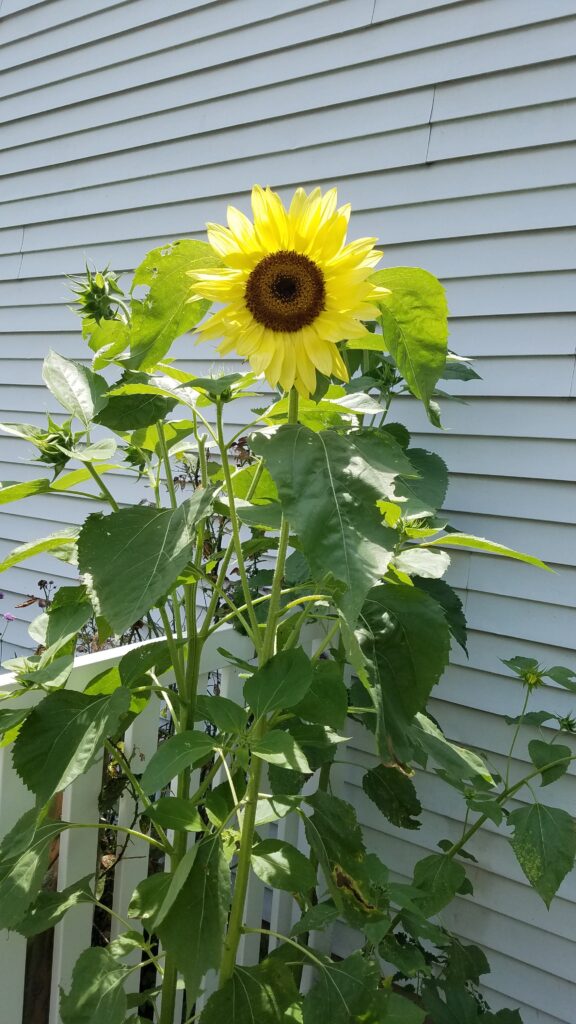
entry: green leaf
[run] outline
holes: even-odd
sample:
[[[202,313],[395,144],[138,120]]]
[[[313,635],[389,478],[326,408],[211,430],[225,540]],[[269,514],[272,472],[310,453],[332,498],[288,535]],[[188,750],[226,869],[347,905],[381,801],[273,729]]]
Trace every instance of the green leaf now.
[[[463,547],[468,548],[519,560],[549,571],[553,571],[538,558],[517,551],[500,544],[482,538],[460,533],[451,533],[427,542],[427,546],[435,545]]]
[[[310,767],[304,753],[290,734],[280,730],[272,730],[262,738],[251,744],[251,748],[253,755],[271,764],[295,771],[306,773],[310,773]]]
[[[572,756],[573,756],[571,748],[565,745],[548,743],[536,739],[529,741],[528,748],[530,757],[534,766],[542,771],[542,786],[549,785],[564,775],[570,766]]]
[[[238,381],[242,381],[242,386],[237,390],[241,391],[252,384],[254,379],[252,374],[245,375],[238,373],[232,373],[211,377],[192,377],[184,383],[188,386],[206,393],[212,399],[226,399],[227,392],[235,391]]]
[[[138,883],[131,897],[128,909],[128,917],[140,919],[145,923],[148,931],[154,931],[154,923],[166,898],[173,877],[171,874],[160,871],[150,876]]]
[[[448,472],[446,464],[438,454],[414,447],[406,452],[414,471],[419,474],[417,478],[407,478],[404,474],[395,484],[395,498],[404,516],[429,516],[442,508],[445,500],[448,486]]]
[[[120,433],[138,430],[145,428],[164,420],[177,404],[177,400],[149,385],[151,378],[144,373],[126,371],[114,391],[119,393],[110,393],[107,405],[95,418],[95,423]]]
[[[435,1024],[480,1024],[481,1019],[479,1005],[474,995],[462,987],[454,988],[445,987],[443,991],[444,999],[441,998],[435,986],[431,983],[423,985],[422,1002]]]
[[[151,794],[160,790],[182,771],[204,761],[214,748],[215,740],[206,733],[188,730],[172,736],[165,740],[151,758],[141,778],[141,785],[145,792]]]
[[[194,285],[189,272],[195,269],[204,269],[220,265],[220,261],[208,243],[189,239],[181,239],[167,245],[151,250],[136,270],[133,281],[132,290],[139,285],[148,285],[148,292],[143,300],[132,298],[132,320],[131,347],[135,366],[144,369],[153,366],[167,354],[173,340],[195,327],[211,304],[205,300],[188,301],[193,297]]]
[[[89,469],[85,468],[76,470],[66,473],[51,483],[49,491],[60,492],[69,490],[78,485],[92,479],[92,477]],[[120,468],[119,464],[99,464],[98,468],[98,472],[100,476],[107,472]]]
[[[411,729],[411,734],[425,754],[431,757],[444,771],[458,779],[473,779],[478,776],[491,785],[494,785],[494,780],[481,758],[474,752],[450,742],[435,723],[425,715],[418,713]]]
[[[122,320],[114,319],[108,320],[102,319],[97,323],[91,319],[85,319],[83,326],[83,335],[89,346],[94,353],[93,366],[95,370],[101,369],[123,352],[128,347],[130,334],[129,325]]]
[[[107,949],[100,947],[94,947],[85,950],[80,956],[74,968],[70,993],[61,992],[60,1013],[62,1024],[124,1024],[127,1007],[126,995],[123,986],[125,980],[130,973],[130,969],[117,962]]]
[[[414,785],[410,777],[399,768],[383,765],[379,765],[365,774],[362,780],[362,787],[368,796],[391,823],[401,828],[414,829],[419,829],[422,824],[416,818],[422,813],[422,807],[418,799]]]
[[[278,839],[268,839],[259,843],[253,848],[251,860],[253,871],[263,883],[274,888],[292,892],[307,893],[316,887],[316,872],[310,860],[295,847],[289,843]]]
[[[490,966],[485,954],[478,946],[471,944],[465,944],[453,936],[448,955],[448,963],[446,971],[446,979],[451,984],[464,984],[469,981],[475,984],[480,984],[481,976],[490,972]]]
[[[206,826],[199,813],[196,805],[191,800],[175,797],[161,797],[150,807],[146,808],[146,815],[154,822],[166,829],[182,830],[193,832],[204,831]]]
[[[412,393],[423,402],[427,410],[436,384],[445,368],[448,351],[447,347],[448,331],[448,310],[444,288],[434,276],[419,268],[396,267],[379,270],[369,280],[380,287],[389,289],[389,293],[380,297],[381,320],[384,340],[400,371]]]
[[[258,670],[244,683],[244,695],[257,719],[273,711],[293,707],[305,696],[312,683],[312,666],[310,660],[301,648],[280,652],[272,657],[264,667]]]
[[[467,625],[461,600],[449,584],[443,580],[420,579],[415,580],[415,584],[419,589],[423,590],[442,607],[452,636],[467,654]]]
[[[384,444],[378,462],[372,451],[373,446],[356,444],[354,432],[344,436],[331,431],[317,433],[298,425],[285,425],[272,436],[255,435],[252,440],[253,450],[261,455],[276,484],[283,509],[292,528],[296,533],[316,578],[322,579],[328,572],[345,584],[347,591],[340,601],[351,620],[355,620],[367,591],[386,572],[397,538],[396,533],[383,525],[376,503],[390,488],[390,481],[396,473],[392,460],[387,464],[388,449]],[[365,457],[369,446],[372,462]]]
[[[445,551],[430,551],[426,547],[408,546],[393,558],[393,566],[409,576],[415,576],[420,578],[439,579],[446,573],[450,565],[450,557]]]
[[[514,830],[510,843],[525,875],[548,907],[564,878],[573,869],[576,853],[576,824],[571,815],[561,809],[546,806],[536,802],[532,806],[515,810],[508,815],[508,823]]]
[[[268,959],[254,967],[236,966],[232,977],[217,991],[211,995],[200,1017],[200,1024],[264,1024],[288,1024],[292,1020],[298,1020],[285,1012],[288,1008],[299,1001],[299,996],[292,973],[288,967],[274,959]]]
[[[347,690],[343,680],[343,668],[333,661],[322,659],[314,664],[311,684],[305,696],[294,707],[294,713],[306,721],[319,724],[326,724],[331,728],[337,730],[342,728],[347,717],[348,703]]]
[[[51,693],[33,709],[22,727],[13,748],[13,763],[15,769],[28,788],[33,791],[43,805],[56,793],[62,790],[87,769],[98,753],[106,737],[114,732],[122,716],[129,709],[130,695],[126,689],[117,689],[113,694],[102,696],[91,696],[77,692],[62,690]]]
[[[378,951],[381,957],[388,963],[393,964],[405,977],[412,977],[420,973],[425,976],[430,974],[431,970],[420,948],[414,942],[399,942],[398,936],[389,934],[379,944]]]
[[[441,854],[432,854],[415,864],[413,882],[414,886],[422,891],[422,896],[417,900],[422,912],[428,917],[432,917],[445,907],[461,889],[466,880],[466,873],[462,864]]]
[[[294,936],[317,930],[323,930],[335,922],[338,917],[338,910],[331,901],[327,901],[315,905],[305,912],[297,923],[291,929],[290,935]]]
[[[46,478],[42,478],[24,482],[14,482],[10,481],[0,482],[0,505],[21,499],[30,496],[48,491],[50,488],[50,480]]]
[[[413,1001],[408,993],[404,996],[394,992],[387,992],[379,991],[376,996],[364,1020],[364,1024],[425,1024],[425,1011]]]
[[[48,867],[50,849],[56,836],[68,826],[66,822],[47,820],[36,827],[38,813],[37,809],[32,809],[24,814],[9,833],[4,838],[0,847],[0,929],[10,929],[16,927],[30,905],[37,897],[46,871]]]
[[[381,701],[381,731],[390,736],[400,755],[406,750],[405,734],[415,715],[424,708],[433,686],[438,682],[447,663],[450,649],[449,629],[441,607],[418,588],[402,585],[385,584],[371,591],[363,607],[360,623],[356,635],[369,665],[373,684],[378,687]]]
[[[300,800],[298,796],[282,795],[278,796],[272,795],[271,796],[261,797],[258,801],[256,809],[256,819],[255,824],[257,828],[265,824],[271,823],[284,817],[298,807]]]
[[[176,509],[157,509],[146,506],[133,506],[105,516],[99,513],[89,516],[81,530],[78,545],[79,566],[96,612],[104,617],[119,635],[126,630],[166,594],[186,565],[191,556],[197,522],[206,515],[210,506],[211,492],[199,489]]]
[[[576,694],[576,673],[568,668],[556,666],[549,669],[543,670],[542,674],[550,678],[563,687]]]
[[[78,530],[73,528],[61,530],[42,539],[25,543],[13,549],[10,553],[0,564],[0,572],[5,571],[9,568],[39,553],[48,552],[64,561],[72,561],[74,554]]]
[[[218,695],[198,695],[196,702],[196,721],[207,721],[216,726],[219,732],[240,735],[245,731],[248,718],[247,710],[228,698]]]
[[[55,926],[70,908],[83,903],[94,903],[94,897],[89,887],[94,875],[89,875],[59,892],[41,892],[36,900],[30,907],[25,915],[18,923],[16,930],[25,937],[29,938]]]
[[[325,1024],[327,1020],[332,1024],[348,1024],[359,1017],[368,1007],[377,989],[380,973],[374,962],[367,959],[358,951],[351,956],[336,963],[327,958],[322,958],[324,968],[318,971],[317,980],[305,998],[303,1004],[303,1024]]]
[[[471,361],[466,358],[460,357],[453,353],[448,353],[447,361],[440,378],[444,380],[456,380],[467,381],[482,378],[471,365]]]
[[[43,364],[43,381],[65,410],[88,426],[98,413],[103,409],[107,402],[108,385],[105,379],[78,362],[64,358],[51,350]]]
[[[229,869],[223,853],[220,840],[217,836],[203,841],[188,851],[189,873],[178,889],[177,898],[171,903],[171,893],[169,889],[156,929],[165,949],[174,959],[185,980],[188,1006],[192,1007],[199,990],[201,981],[206,971],[220,966],[230,901],[230,878]],[[177,883],[175,875],[171,887]]]

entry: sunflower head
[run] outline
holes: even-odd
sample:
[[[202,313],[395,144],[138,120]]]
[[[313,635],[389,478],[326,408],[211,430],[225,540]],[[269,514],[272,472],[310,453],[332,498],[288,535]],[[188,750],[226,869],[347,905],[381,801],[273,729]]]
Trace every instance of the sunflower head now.
[[[208,224],[209,243],[224,263],[222,267],[189,272],[194,281],[194,298],[199,296],[220,302],[223,307],[198,328],[202,338],[223,338],[218,350],[224,355],[234,350],[259,374],[264,374],[273,388],[279,384],[286,391],[295,386],[304,398],[316,391],[316,371],[348,381],[348,373],[336,343],[369,335],[361,320],[373,319],[379,312],[374,304],[380,290],[368,280],[382,254],[374,249],[375,238],[363,238],[346,244],[350,206],[337,207],[336,188],[326,192],[297,190],[287,210],[275,192],[255,186],[252,192],[253,222],[233,206],[228,208],[228,227]]]

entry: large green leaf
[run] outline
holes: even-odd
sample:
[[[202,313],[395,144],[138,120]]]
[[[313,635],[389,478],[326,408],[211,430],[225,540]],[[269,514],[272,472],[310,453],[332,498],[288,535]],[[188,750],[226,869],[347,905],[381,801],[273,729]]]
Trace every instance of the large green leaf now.
[[[94,353],[93,366],[95,370],[100,369],[105,366],[128,347],[130,334],[129,325],[124,321],[116,319],[102,319],[97,323],[88,317],[83,324],[83,336]]]
[[[333,729],[337,730],[342,728],[346,720],[348,707],[348,692],[343,679],[343,669],[338,663],[320,658],[314,665],[311,685],[303,699],[298,702],[294,709],[295,714],[306,721],[319,724],[325,724]]]
[[[73,528],[61,530],[42,539],[25,543],[13,549],[10,553],[0,564],[0,573],[21,562],[40,553],[49,552],[64,561],[71,561],[74,554],[78,530]]]
[[[259,843],[253,848],[251,861],[254,872],[261,881],[273,888],[281,889],[290,892],[308,893],[316,886],[316,872],[310,860],[295,847],[289,843],[278,839],[266,839]]]
[[[218,991],[211,995],[200,1017],[200,1024],[289,1024],[290,1020],[298,1021],[285,1013],[288,1008],[298,1003],[299,997],[292,973],[289,968],[280,962],[273,959],[268,959],[254,967],[236,966],[233,975]]]
[[[72,415],[88,426],[97,414],[107,403],[108,384],[105,379],[78,362],[64,358],[51,350],[43,364],[43,379],[49,389],[63,407]]]
[[[134,366],[144,369],[153,366],[167,354],[173,340],[195,327],[210,306],[206,300],[189,301],[193,295],[193,281],[188,272],[219,265],[220,261],[208,243],[189,239],[182,239],[150,251],[135,272],[132,289],[140,285],[148,286],[148,292],[142,300],[132,297],[132,325],[131,344]]]
[[[0,505],[21,499],[30,496],[48,491],[50,488],[50,480],[47,478],[40,478],[30,481],[23,482],[9,481],[0,482]]]
[[[363,607],[357,637],[369,665],[372,682],[380,689],[381,731],[390,736],[399,753],[405,751],[405,732],[416,714],[424,708],[432,688],[439,680],[448,660],[450,645],[450,634],[442,608],[424,592],[413,586],[385,584],[371,591]]]
[[[126,371],[113,392],[109,395],[108,404],[96,417],[96,423],[120,433],[144,429],[164,420],[177,404],[176,400],[158,390],[150,385],[151,379],[148,374]]]
[[[386,572],[397,538],[396,533],[383,525],[376,502],[390,492],[390,481],[395,473],[396,450],[387,464],[389,445],[383,445],[377,460],[373,455],[374,443],[356,444],[354,433],[342,436],[332,431],[315,432],[298,425],[281,426],[273,436],[255,435],[251,443],[256,453],[261,455],[276,484],[284,511],[317,578],[330,574],[345,584],[346,592],[341,599],[342,607],[354,622],[367,592]],[[369,448],[371,461],[366,461]]]
[[[423,590],[442,607],[451,633],[453,637],[467,654],[467,625],[461,600],[449,584],[445,580],[417,578],[414,582],[419,589]]]
[[[570,747],[560,744],[549,743],[533,738],[528,745],[529,752],[532,763],[542,772],[542,786],[549,785],[564,775],[568,769],[573,755]]]
[[[15,928],[22,935],[28,938],[55,926],[68,910],[82,903],[91,903],[95,900],[89,885],[93,877],[89,875],[59,892],[42,891]]]
[[[82,528],[78,543],[78,562],[96,612],[104,617],[119,635],[136,621],[167,593],[190,559],[195,537],[195,525],[208,511],[211,499],[210,491],[200,489],[175,509],[157,509],[146,506],[135,506],[104,516],[98,513],[89,517]]]
[[[61,992],[60,1013],[62,1024],[124,1024],[127,1007],[127,1000],[123,985],[131,970],[118,962],[106,948],[94,947],[85,950],[80,956],[73,970],[71,987],[69,993]]]
[[[510,842],[525,875],[548,907],[564,878],[573,869],[576,853],[576,823],[571,815],[564,810],[544,805],[536,802],[531,806],[515,810],[508,816],[508,824],[515,830]]]
[[[244,696],[257,718],[279,709],[293,707],[305,696],[312,682],[312,666],[310,660],[301,648],[294,650],[280,652],[271,658],[263,668],[257,670],[244,685]]]
[[[448,310],[444,288],[434,276],[419,268],[397,267],[379,270],[370,278],[373,283],[390,291],[379,300],[384,341],[412,393],[423,402],[428,412],[436,383],[444,371],[447,358],[448,320]]]
[[[210,969],[219,969],[230,900],[230,873],[222,848],[221,839],[217,836],[203,841],[191,849],[186,856],[189,870],[185,879],[175,877],[159,915],[160,920],[156,927],[159,936],[166,950],[175,960],[185,979],[188,1004],[191,1008],[198,993],[203,975]],[[177,886],[177,896],[172,900],[171,892],[172,886]]]
[[[424,714],[418,713],[415,718],[410,730],[411,736],[426,755],[431,757],[441,769],[456,780],[480,778],[490,785],[494,785],[494,780],[482,759],[474,752],[450,742],[435,723]]]
[[[323,957],[323,969],[318,969],[316,982],[304,999],[303,1006],[303,1024],[326,1024],[326,1020],[333,1024],[350,1024],[352,1020],[362,1019],[361,1014],[367,1011],[375,993],[380,979],[380,973],[375,963],[367,959],[360,952],[356,952],[349,957],[338,962]]]
[[[109,695],[95,696],[64,690],[53,692],[36,706],[26,720],[14,744],[13,759],[14,767],[28,788],[34,792],[42,804],[48,801],[53,794],[63,789],[87,769],[94,759],[107,736],[115,731],[122,716],[128,709],[130,702],[129,690],[119,688]]]
[[[422,897],[414,897],[425,916],[430,917],[436,914],[448,904],[462,888],[466,880],[466,873],[462,864],[441,854],[433,854],[420,861],[415,865],[413,883],[416,888],[422,890]]]
[[[289,733],[278,729],[270,731],[263,737],[250,744],[252,753],[259,758],[271,764],[294,771],[306,773],[310,772],[308,761],[301,748]]]
[[[219,732],[237,735],[242,734],[245,730],[248,718],[248,713],[246,709],[230,699],[219,695],[198,695],[196,702],[196,721],[207,721],[216,726]]]
[[[209,755],[214,748],[215,740],[207,734],[191,730],[187,730],[171,737],[164,741],[150,760],[142,776],[141,784],[146,793],[155,793],[165,786],[183,770],[201,762]]]
[[[410,477],[403,475],[395,484],[396,499],[403,499],[399,503],[403,516],[428,516],[442,508],[446,496],[448,485],[448,471],[445,462],[435,453],[414,447],[406,452],[413,469],[419,475]]]
[[[552,571],[546,564],[536,557],[519,552],[504,545],[471,535],[459,533],[450,533],[428,542],[426,546],[436,545],[463,547],[520,560],[548,571]]]
[[[37,809],[32,809],[24,814],[11,831],[4,838],[0,847],[0,929],[8,929],[16,927],[32,902],[36,899],[48,866],[50,851],[53,841],[60,832],[67,827],[66,823],[48,820],[36,827]]]
[[[418,817],[422,810],[414,785],[410,777],[402,769],[381,764],[367,772],[363,777],[362,782],[363,789],[390,822],[398,827],[410,829],[419,829],[421,824]]]

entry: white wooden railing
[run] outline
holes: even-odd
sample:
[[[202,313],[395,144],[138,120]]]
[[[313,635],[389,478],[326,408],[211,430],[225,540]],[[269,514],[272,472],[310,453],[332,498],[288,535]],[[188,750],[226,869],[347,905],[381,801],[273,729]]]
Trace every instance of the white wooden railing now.
[[[93,906],[87,903],[72,908],[55,928],[51,976],[49,1024],[60,1024],[59,1005],[60,987],[69,988],[73,967],[81,951],[91,944]],[[0,931],[0,1024],[23,1024],[26,955],[27,941],[15,932]],[[244,660],[253,654],[249,641],[230,628],[222,628],[205,646],[201,666],[201,692],[205,692],[218,672],[220,693],[238,699],[241,694],[241,682],[236,671],[216,649],[222,646]],[[60,838],[58,865],[58,890],[63,889],[96,869],[98,850],[98,829],[80,829],[65,831]],[[258,881],[251,879],[248,901],[248,924],[259,928],[264,919],[274,931],[287,934],[297,916],[297,909],[290,895],[266,890]],[[0,840],[33,804],[33,798],[12,768],[10,748],[0,748]],[[132,839],[125,855],[115,867],[112,910],[125,919],[133,888],[148,875],[148,843]],[[99,820],[98,800],[102,778],[102,760],[65,790],[61,816],[67,820],[87,822]],[[152,700],[147,708],[128,729],[124,738],[126,755],[138,757],[138,771],[143,770],[157,747],[161,705]],[[127,647],[78,657],[68,684],[70,688],[82,690],[93,677],[117,663]],[[278,823],[276,834],[301,847],[305,843],[295,815]],[[244,937],[240,951],[240,962],[253,963],[258,961],[259,935]],[[131,825],[134,810],[131,796],[123,795],[119,805],[119,824]],[[0,676],[0,695],[14,688],[13,676]],[[140,975],[136,970],[130,977],[130,991],[139,991]],[[174,1024],[181,1020],[181,1005],[176,1010]],[[119,928],[112,917],[112,939]],[[31,704],[31,697],[19,700],[19,704]]]

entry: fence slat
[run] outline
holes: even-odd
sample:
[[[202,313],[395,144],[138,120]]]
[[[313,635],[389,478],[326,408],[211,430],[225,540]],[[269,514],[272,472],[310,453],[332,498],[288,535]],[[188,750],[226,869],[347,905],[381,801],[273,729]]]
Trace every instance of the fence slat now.
[[[0,990],[2,1002],[2,1013],[6,1015],[6,1020],[18,1024],[22,1021],[24,996],[26,953],[26,940],[16,933],[2,930],[0,934]],[[32,804],[32,797],[13,769],[11,763],[11,756],[8,748],[0,748],[0,839],[8,833],[20,817]]]

